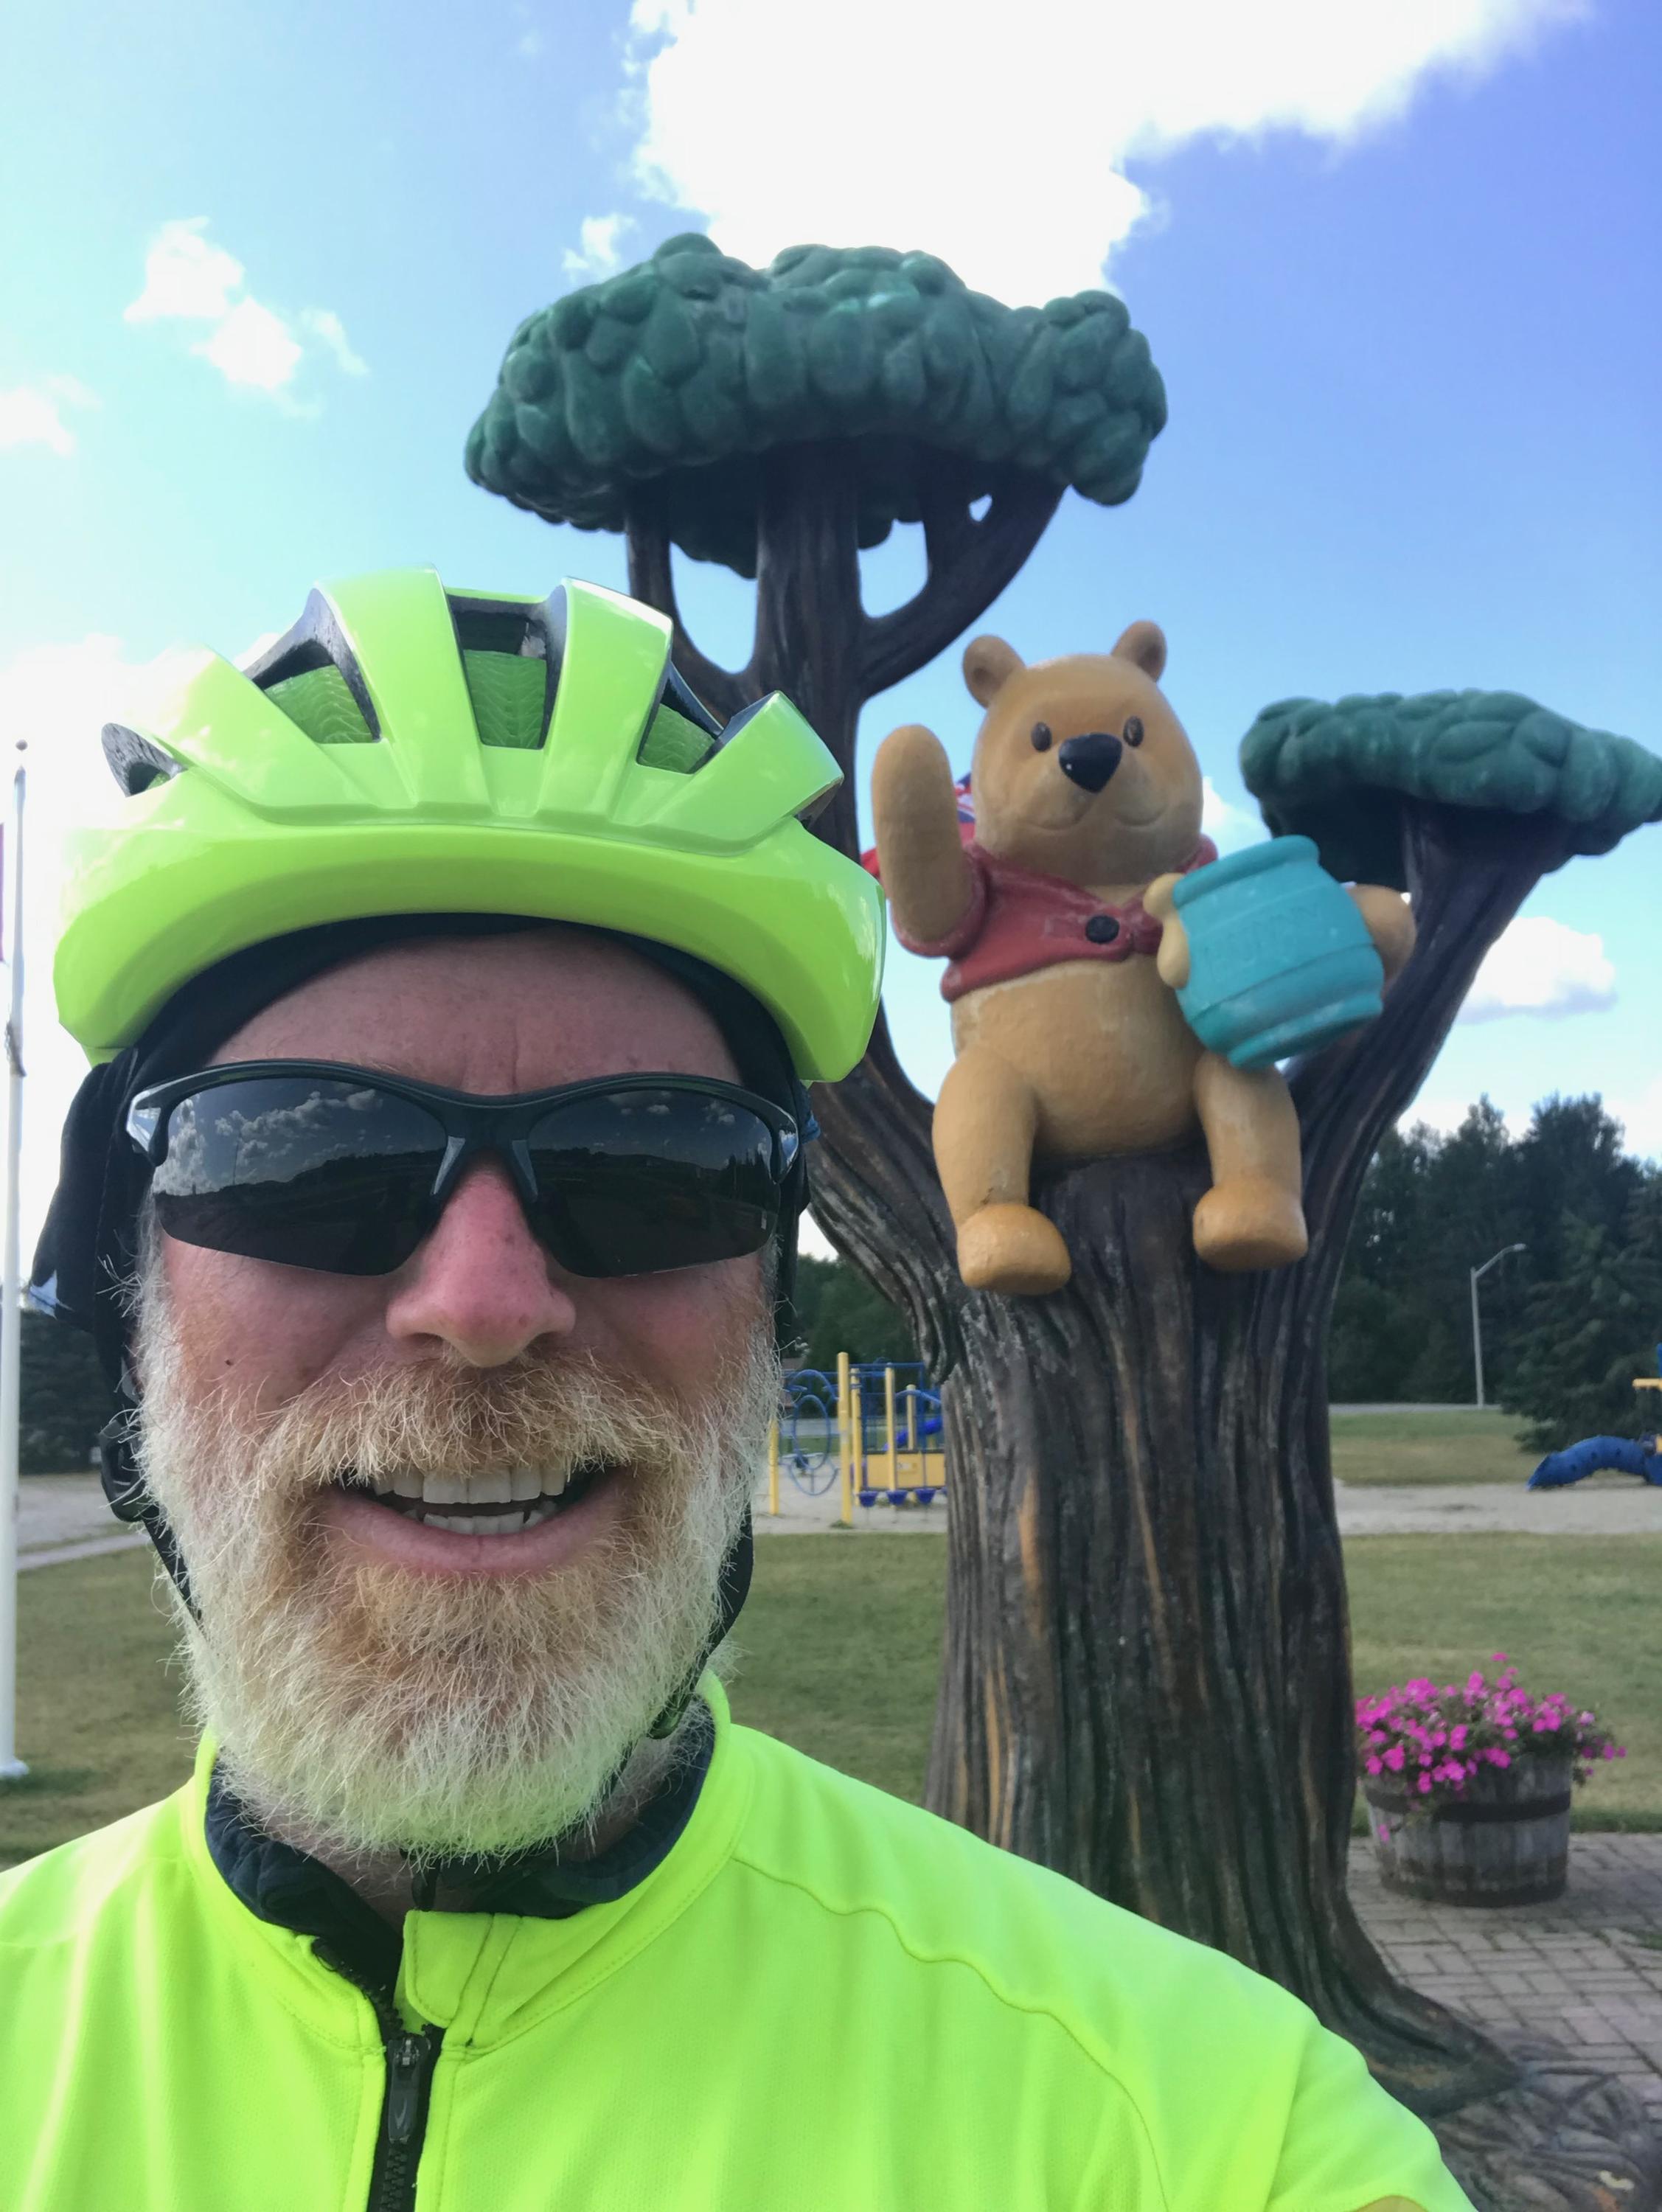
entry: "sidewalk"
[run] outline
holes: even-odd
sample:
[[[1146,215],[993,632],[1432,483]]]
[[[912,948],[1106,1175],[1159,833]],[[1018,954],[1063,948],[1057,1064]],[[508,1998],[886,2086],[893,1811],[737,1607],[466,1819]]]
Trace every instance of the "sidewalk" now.
[[[1342,1537],[1395,1534],[1524,1533],[1557,1536],[1662,1534],[1662,1489],[1614,1474],[1592,1478],[1568,1488],[1536,1492],[1502,1485],[1365,1486],[1335,1485],[1340,1532]],[[781,1470],[779,1516],[768,1515],[765,1474],[756,1486],[754,1513],[758,1534],[801,1534],[827,1529],[838,1524],[839,1493],[833,1468],[829,1486],[815,1496],[804,1492]],[[854,1507],[855,1532],[943,1532],[947,1522],[945,1500],[927,1508]]]
[[[1549,1904],[1509,1907],[1440,1907],[1397,1895],[1383,1887],[1371,1844],[1360,1838],[1351,1847],[1349,1894],[1370,1936],[1402,1979],[1487,2027],[1556,2042],[1622,2080],[1662,2126],[1662,1835],[1578,1833],[1571,1838],[1568,1887],[1563,1897]]]

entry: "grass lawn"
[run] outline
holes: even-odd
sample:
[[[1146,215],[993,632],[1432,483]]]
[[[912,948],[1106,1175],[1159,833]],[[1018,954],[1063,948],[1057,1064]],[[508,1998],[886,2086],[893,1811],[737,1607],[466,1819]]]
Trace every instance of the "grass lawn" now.
[[[1592,1538],[1471,1535],[1358,1538],[1348,1545],[1357,1684],[1371,1691],[1421,1671],[1456,1677],[1502,1649],[1520,1663],[1526,1685],[1566,1688],[1598,1709],[1629,1749],[1627,1760],[1606,1765],[1578,1800],[1578,1826],[1662,1828],[1662,1537]],[[733,1691],[737,1717],[904,1797],[921,1795],[941,1641],[946,1546],[941,1537],[922,1536],[770,1536],[758,1544],[756,1584],[741,1626],[744,1662]],[[0,1787],[0,1865],[131,1811],[176,1786],[189,1771],[190,1746],[176,1716],[167,1624],[153,1601],[148,1557],[131,1553],[33,1571],[21,1577],[20,1750],[35,1768],[27,1784]]]
[[[1542,1455],[1518,1443],[1516,1419],[1497,1411],[1455,1408],[1427,1413],[1334,1414],[1330,1424],[1332,1468],[1336,1477],[1348,1484],[1422,1486],[1453,1483],[1500,1483],[1522,1487]]]

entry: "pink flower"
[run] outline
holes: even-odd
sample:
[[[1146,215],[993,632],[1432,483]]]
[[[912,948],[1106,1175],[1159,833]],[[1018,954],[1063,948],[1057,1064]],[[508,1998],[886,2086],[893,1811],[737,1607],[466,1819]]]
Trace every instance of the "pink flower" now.
[[[1370,1776],[1378,1776],[1383,1770],[1383,1762],[1378,1756],[1370,1756],[1366,1762],[1366,1770]]]
[[[1422,1794],[1429,1793],[1433,1786],[1431,1778],[1426,1774],[1422,1774],[1419,1777],[1417,1787]]]
[[[1393,1771],[1401,1771],[1405,1763],[1405,1755],[1403,1747],[1397,1745],[1391,1747],[1384,1753],[1383,1765]]]

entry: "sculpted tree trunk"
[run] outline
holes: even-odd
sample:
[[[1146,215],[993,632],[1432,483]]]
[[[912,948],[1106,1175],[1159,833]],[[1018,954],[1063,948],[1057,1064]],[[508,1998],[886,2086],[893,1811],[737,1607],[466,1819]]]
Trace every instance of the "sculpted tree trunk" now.
[[[1476,2028],[1394,1981],[1357,1922],[1345,1890],[1355,1777],[1345,1589],[1329,1459],[1324,1351],[1340,1264],[1364,1173],[1380,1136],[1412,1100],[1487,949],[1554,854],[1549,836],[1507,847],[1486,866],[1434,811],[1411,823],[1421,945],[1378,1022],[1298,1070],[1293,1085],[1303,1128],[1310,1255],[1300,1267],[1245,1277],[1215,1274],[1193,1256],[1189,1216],[1209,1182],[1203,1148],[1090,1164],[1040,1181],[1036,1197],[1068,1242],[1075,1273],[1064,1292],[1038,1300],[968,1293],[957,1281],[944,1207],[910,1202],[896,1224],[892,1165],[877,1184],[873,1160],[890,1150],[895,1107],[904,1114],[914,1173],[927,1161],[927,1115],[885,1051],[815,1106],[826,1137],[815,1178],[815,1209],[836,1242],[910,1312],[943,1387],[952,1500],[947,1652],[927,1784],[934,1810],[1275,1978],[1361,2047],[1382,2080],[1423,2112],[1444,2112],[1512,2081],[1513,2064]]]
[[[931,1109],[905,1079],[881,1022],[861,1066],[815,1096],[814,1210],[837,1247],[907,1314],[944,1395],[951,1488],[947,1642],[927,1784],[936,1811],[1278,1979],[1359,2046],[1385,2084],[1428,2115],[1480,2203],[1512,2207],[1511,2177],[1527,2170],[1540,2203],[1594,2210],[1654,2183],[1635,2106],[1565,2069],[1527,2075],[1474,2027],[1397,1982],[1355,1919],[1344,1887],[1355,1777],[1344,1578],[1329,1463],[1325,1354],[1336,1276],[1368,1160],[1430,1067],[1483,955],[1542,872],[1662,817],[1662,764],[1625,740],[1579,729],[1510,694],[1281,705],[1248,733],[1242,765],[1271,830],[1306,831],[1335,876],[1410,890],[1420,943],[1375,1023],[1295,1070],[1311,1251],[1296,1267],[1225,1278],[1195,1261],[1189,1219],[1208,1179],[1202,1148],[1090,1163],[1041,1179],[1035,1194],[1074,1254],[1074,1279],[1053,1297],[1008,1299],[965,1291],[929,1147]],[[1032,551],[1066,484],[1105,505],[1129,497],[1165,411],[1160,381],[1120,303],[1099,294],[1012,312],[965,289],[931,256],[794,247],[758,273],[697,239],[676,239],[637,268],[560,301],[520,327],[467,451],[475,479],[551,518],[627,532],[630,589],[672,617],[678,667],[723,718],[774,687],[786,690],[835,752],[846,781],[815,828],[846,854],[857,852],[855,744],[860,708],[972,625]],[[754,651],[743,671],[712,664],[685,630],[673,587],[671,544],[757,579]],[[910,605],[875,619],[861,606],[858,555],[901,519],[923,524],[928,576]]]

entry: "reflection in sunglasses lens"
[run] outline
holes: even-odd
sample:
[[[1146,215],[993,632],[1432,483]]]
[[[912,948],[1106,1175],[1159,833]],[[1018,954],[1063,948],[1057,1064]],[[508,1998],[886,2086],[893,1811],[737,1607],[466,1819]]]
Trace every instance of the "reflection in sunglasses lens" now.
[[[435,1112],[368,1079],[274,1074],[204,1086],[169,1109],[165,1153],[150,1183],[161,1227],[180,1241],[229,1254],[343,1274],[387,1273],[410,1258],[435,1223],[431,1194],[447,1152],[446,1129]],[[709,1263],[758,1251],[776,1229],[779,1204],[772,1129],[740,1103],[702,1091],[650,1087],[592,1093],[550,1108],[527,1139],[538,1194],[530,1224],[563,1265],[576,1274],[606,1278]]]
[[[533,1130],[529,1142],[548,1237],[564,1265],[577,1274],[605,1276],[662,1271],[745,1255],[762,1249],[776,1225],[780,1195],[773,1176],[774,1134],[759,1117],[734,1100],[697,1092],[647,1089],[594,1095],[555,1109]]]
[[[417,1103],[369,1085],[306,1076],[240,1079],[196,1093],[171,1109],[166,1156],[155,1172],[151,1186],[161,1228],[181,1241],[232,1254],[337,1273],[366,1274],[388,1272],[410,1255],[425,1231],[426,1202],[446,1147],[443,1130],[434,1117]]]

